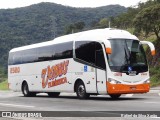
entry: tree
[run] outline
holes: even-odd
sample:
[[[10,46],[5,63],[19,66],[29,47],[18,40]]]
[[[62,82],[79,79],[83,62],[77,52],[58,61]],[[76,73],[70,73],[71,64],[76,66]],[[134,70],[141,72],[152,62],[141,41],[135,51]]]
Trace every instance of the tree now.
[[[65,34],[67,34],[83,31],[81,30],[85,27],[85,23],[83,22],[76,22],[78,23],[70,24],[70,25],[66,27],[65,32]]]
[[[85,23],[83,22],[78,22],[73,25],[77,28],[75,29],[81,30],[85,27]]]
[[[160,41],[160,4],[156,4],[158,5],[155,5],[142,9],[136,16],[134,20],[134,24],[137,31],[139,31],[143,30],[147,36],[149,33],[150,32],[154,32],[158,40],[159,39]]]
[[[108,19],[106,18],[104,18],[100,20],[99,23],[99,27],[102,28],[107,28],[109,23]]]
[[[98,21],[99,22],[93,21],[92,24],[92,28],[96,29],[97,28],[107,28],[109,25],[109,20],[107,18],[103,18]]]

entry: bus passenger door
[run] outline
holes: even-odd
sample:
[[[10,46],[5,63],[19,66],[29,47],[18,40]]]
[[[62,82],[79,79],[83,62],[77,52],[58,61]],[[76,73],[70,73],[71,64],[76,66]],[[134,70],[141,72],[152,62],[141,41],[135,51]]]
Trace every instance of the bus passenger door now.
[[[97,88],[97,92],[100,94],[106,94],[107,93],[106,90],[106,66],[104,56],[103,51],[101,48],[100,50],[96,50],[96,67],[97,65],[96,70],[96,74]]]

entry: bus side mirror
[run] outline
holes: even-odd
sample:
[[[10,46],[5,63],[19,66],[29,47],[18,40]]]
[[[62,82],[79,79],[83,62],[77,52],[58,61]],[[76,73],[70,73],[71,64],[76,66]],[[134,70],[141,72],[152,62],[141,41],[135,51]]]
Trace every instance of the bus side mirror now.
[[[154,56],[156,54],[154,45],[152,45],[154,44],[148,41],[140,41],[141,44],[144,44],[149,46],[151,51],[152,56]]]
[[[111,44],[109,40],[105,40],[104,42],[105,46],[105,50],[107,54],[111,54],[112,52]]]

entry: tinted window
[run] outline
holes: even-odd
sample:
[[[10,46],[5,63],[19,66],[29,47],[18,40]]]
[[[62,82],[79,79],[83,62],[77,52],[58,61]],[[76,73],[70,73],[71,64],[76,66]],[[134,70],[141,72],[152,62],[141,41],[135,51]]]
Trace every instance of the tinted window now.
[[[10,53],[9,56],[8,63],[9,65],[13,64],[13,53]]]
[[[43,61],[54,60],[59,59],[72,58],[73,56],[73,42],[66,42],[68,43],[64,43],[52,45],[38,48],[37,47],[38,51],[37,49],[38,53],[38,61]]]
[[[75,50],[76,58],[80,59],[81,60],[85,61],[89,63],[95,64],[95,42],[81,41],[79,41],[75,43]]]
[[[101,48],[100,44],[97,44],[97,48],[98,48],[96,51],[96,66],[103,69],[106,69],[105,61],[102,47]]]
[[[30,49],[22,51],[20,51],[22,54],[22,63],[28,63],[35,62],[37,59],[37,49],[33,48],[35,49]]]
[[[59,59],[72,58],[73,56],[73,42],[68,42],[66,43],[58,44],[52,47],[54,47],[54,59]]]
[[[76,58],[77,58],[84,61],[88,63],[90,63],[97,66],[98,67],[105,69],[105,61],[103,51],[101,44],[97,42],[83,41],[79,41],[75,43],[75,50]]]
[[[13,52],[12,57],[12,63],[15,64],[21,64],[22,63],[22,59],[21,56],[22,56],[21,52],[17,52],[17,54],[14,54]]]
[[[66,43],[57,44],[53,45],[47,46],[36,48],[20,51],[12,53],[10,53],[9,58],[9,62],[8,64],[10,65],[26,63],[36,62],[52,60],[60,59],[71,58],[73,57],[73,42],[68,42]]]
[[[52,45],[50,46],[41,47],[37,48],[37,60],[38,62],[43,61],[53,60],[53,57],[55,53],[53,49],[55,47]]]

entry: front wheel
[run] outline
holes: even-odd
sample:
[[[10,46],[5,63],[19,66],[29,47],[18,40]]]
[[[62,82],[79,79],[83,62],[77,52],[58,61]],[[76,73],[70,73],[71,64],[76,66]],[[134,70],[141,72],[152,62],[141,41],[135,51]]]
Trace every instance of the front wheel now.
[[[78,98],[81,99],[85,99],[89,97],[89,93],[88,95],[86,92],[85,86],[83,82],[79,82],[76,87],[76,93]]]
[[[110,97],[113,99],[117,99],[122,95],[120,94],[110,94]]]

